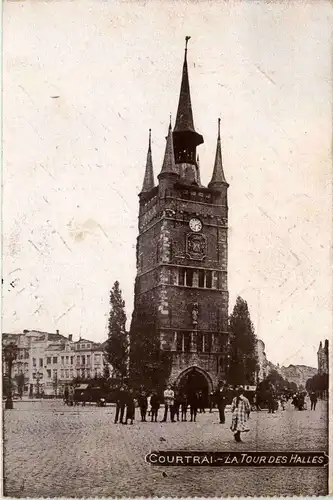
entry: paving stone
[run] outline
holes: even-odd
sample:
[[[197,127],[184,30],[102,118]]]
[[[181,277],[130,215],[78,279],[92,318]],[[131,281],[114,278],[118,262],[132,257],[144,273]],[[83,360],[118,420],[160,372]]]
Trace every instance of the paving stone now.
[[[242,469],[195,467],[154,467],[145,463],[144,457],[151,450],[251,451],[255,450],[270,451],[327,451],[326,423],[327,415],[327,402],[320,401],[315,412],[308,411],[296,412],[289,403],[285,411],[269,414],[265,411],[251,414],[250,422],[251,430],[244,438],[244,443],[236,443],[230,430],[231,413],[226,412],[226,425],[218,424],[218,411],[198,413],[197,422],[161,423],[142,423],[136,420],[133,426],[113,423],[115,407],[98,408],[94,406],[78,407],[64,407],[61,401],[46,401],[39,402],[15,402],[15,409],[4,412],[5,495],[13,497],[72,496],[179,496],[244,496],[327,495],[327,468],[303,469],[279,468],[271,469]],[[163,470],[168,474],[165,478],[162,474]],[[136,410],[136,418],[140,413]]]

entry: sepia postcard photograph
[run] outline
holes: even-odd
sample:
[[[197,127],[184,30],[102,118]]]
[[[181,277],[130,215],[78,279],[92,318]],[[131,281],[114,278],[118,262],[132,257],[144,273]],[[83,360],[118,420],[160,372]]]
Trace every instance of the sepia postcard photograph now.
[[[3,497],[19,498],[254,497],[320,496],[332,495],[329,441],[331,413],[329,379],[331,373],[332,317],[332,6],[329,1],[169,0],[3,0],[2,211],[2,417]]]

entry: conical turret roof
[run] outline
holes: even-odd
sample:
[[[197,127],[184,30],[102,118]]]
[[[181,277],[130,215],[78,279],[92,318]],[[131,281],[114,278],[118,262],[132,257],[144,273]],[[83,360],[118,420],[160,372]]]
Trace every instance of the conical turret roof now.
[[[151,129],[149,129],[149,144],[148,148],[146,165],[144,178],[141,193],[146,193],[155,187],[154,181],[153,165],[152,161],[151,142]]]
[[[164,158],[162,168],[160,173],[158,177],[159,177],[164,174],[173,174],[178,175],[177,167],[176,167],[174,155],[173,140],[172,132],[171,123],[170,123],[168,131],[168,135],[166,139],[166,145]]]
[[[219,117],[218,122],[218,132],[217,145],[215,159],[214,168],[212,178],[207,187],[212,188],[219,187],[224,184],[227,184],[224,173],[223,167],[222,156],[221,146],[220,127],[220,123],[221,121]]]

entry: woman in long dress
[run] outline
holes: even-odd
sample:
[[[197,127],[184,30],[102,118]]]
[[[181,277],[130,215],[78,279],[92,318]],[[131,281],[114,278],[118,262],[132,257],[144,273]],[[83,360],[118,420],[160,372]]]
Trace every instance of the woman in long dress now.
[[[231,430],[234,434],[234,439],[238,442],[242,441],[240,435],[241,432],[249,432],[248,419],[250,414],[251,408],[249,401],[244,395],[244,389],[240,388],[236,397],[233,399],[231,409],[232,413],[232,417]]]

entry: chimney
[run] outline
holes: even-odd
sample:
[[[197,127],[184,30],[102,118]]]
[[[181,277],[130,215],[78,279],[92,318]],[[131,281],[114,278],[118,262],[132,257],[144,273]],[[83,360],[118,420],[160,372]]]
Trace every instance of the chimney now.
[[[68,335],[68,340],[71,341],[73,341],[73,335],[71,334]]]
[[[56,333],[57,334],[59,335],[59,330],[57,328]]]

